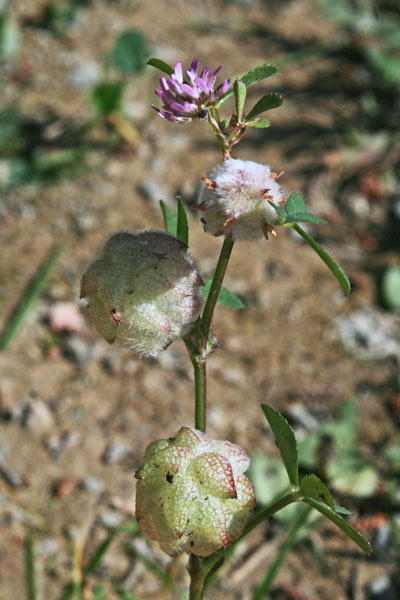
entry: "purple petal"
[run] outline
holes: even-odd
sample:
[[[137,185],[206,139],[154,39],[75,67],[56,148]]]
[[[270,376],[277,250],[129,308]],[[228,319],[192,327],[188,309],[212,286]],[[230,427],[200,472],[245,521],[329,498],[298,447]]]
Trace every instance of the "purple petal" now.
[[[194,59],[192,62],[191,66],[190,71],[194,73],[195,76],[197,76],[199,65],[199,61],[198,59]]]
[[[163,89],[161,90],[167,91],[169,89],[167,81],[163,76],[160,80],[160,87]]]
[[[211,89],[211,88],[208,83],[202,79],[198,77],[197,77],[195,81],[196,85],[200,88],[202,92],[208,96],[210,95]]]
[[[169,88],[173,90],[172,91],[178,95],[182,94],[181,89],[181,84],[172,78],[168,80],[168,82]]]
[[[178,83],[182,84],[183,80],[182,65],[182,61],[178,61],[175,66],[174,73],[172,76],[173,77],[175,75],[175,77],[178,82]]]
[[[187,84],[183,83],[181,86],[182,91],[188,96],[191,98],[197,99],[199,97],[200,93],[198,89],[196,88],[194,88]]]
[[[176,96],[173,94],[168,90],[169,91],[163,92],[162,91],[162,96],[159,96],[159,94],[157,94],[165,104],[171,104],[172,102],[176,102],[177,100]]]
[[[222,65],[221,65],[211,74],[210,78],[211,77],[217,78],[216,77],[220,71],[222,67]]]
[[[210,71],[210,67],[207,67],[203,69],[200,76],[201,79],[206,80]]]
[[[197,105],[188,103],[189,102],[184,102],[183,104],[175,103],[169,105],[169,108],[174,111],[185,113],[192,113],[193,111],[197,111]]]
[[[216,98],[220,98],[221,97],[228,91],[231,86],[231,83],[227,80],[225,80],[221,86],[218,89],[215,94]]]

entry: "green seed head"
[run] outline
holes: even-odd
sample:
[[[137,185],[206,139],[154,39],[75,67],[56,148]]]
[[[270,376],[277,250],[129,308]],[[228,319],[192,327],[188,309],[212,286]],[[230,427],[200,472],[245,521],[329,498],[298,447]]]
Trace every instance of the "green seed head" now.
[[[158,231],[146,231],[135,234],[124,232],[116,234],[109,239],[104,248],[102,256],[91,265],[82,278],[81,287],[81,297],[87,298],[91,317],[98,332],[111,344],[117,338],[129,344],[141,356],[155,356],[177,338],[185,334],[189,327],[199,316],[202,304],[200,289],[203,284],[202,280],[191,259],[185,252],[186,247],[182,241],[166,233]]]
[[[218,441],[195,429],[182,427],[176,437],[172,439],[155,441],[148,446],[141,466],[136,473],[137,480],[136,517],[140,528],[145,535],[159,543],[163,551],[172,556],[182,550],[202,556],[207,556],[240,537],[247,520],[248,511],[254,507],[255,501],[254,489],[250,481],[243,473],[248,468],[250,461],[244,450],[238,446],[227,441]]]

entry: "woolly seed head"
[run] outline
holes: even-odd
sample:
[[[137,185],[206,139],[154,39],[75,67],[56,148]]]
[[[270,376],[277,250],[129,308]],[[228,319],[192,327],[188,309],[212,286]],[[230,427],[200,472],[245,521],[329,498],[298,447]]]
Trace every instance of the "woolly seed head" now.
[[[163,551],[172,556],[182,550],[202,556],[207,556],[240,537],[247,520],[248,511],[255,506],[254,488],[248,478],[243,474],[249,466],[250,460],[245,451],[238,446],[227,441],[218,441],[195,429],[182,427],[175,438],[159,440],[149,445],[145,453],[141,466],[137,472],[136,516],[140,529],[145,535],[159,543]]]
[[[255,240],[264,237],[268,239],[269,232],[276,236],[273,226],[278,222],[278,214],[273,206],[283,202],[282,191],[277,182],[278,175],[272,172],[269,166],[245,160],[229,158],[213,169],[207,178],[203,178],[204,185],[200,194],[200,204],[196,207],[203,212],[202,219],[204,230],[215,236],[225,235],[236,240]]]
[[[200,288],[204,284],[191,259],[185,252],[185,244],[180,240],[162,231],[144,231],[136,234],[124,232],[113,235],[105,245],[102,256],[91,265],[82,278],[81,287],[81,297],[87,298],[90,314],[97,331],[111,344],[117,338],[127,343],[141,356],[155,356],[176,339],[185,334],[188,328],[200,314],[202,303]]]

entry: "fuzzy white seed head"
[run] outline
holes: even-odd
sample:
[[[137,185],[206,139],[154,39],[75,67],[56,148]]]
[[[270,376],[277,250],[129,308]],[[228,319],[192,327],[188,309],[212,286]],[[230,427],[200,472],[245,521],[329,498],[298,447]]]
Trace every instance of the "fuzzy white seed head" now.
[[[282,197],[282,191],[276,180],[278,176],[271,171],[269,166],[239,159],[230,158],[214,168],[207,178],[203,179],[204,185],[200,194],[200,203],[198,207],[202,212],[202,219],[204,230],[215,236],[224,235],[235,240],[256,240],[264,237],[268,238],[268,233],[273,232],[273,227],[278,221],[278,216],[276,210],[271,204],[277,205],[284,201]]]
[[[135,234],[124,232],[113,235],[105,245],[102,256],[91,265],[82,278],[81,287],[81,298],[87,298],[91,317],[97,330],[110,344],[117,338],[127,343],[141,356],[155,356],[176,339],[185,334],[188,328],[199,316],[202,305],[201,287],[203,282],[191,259],[185,252],[185,246],[182,241],[166,233],[158,231],[145,231]]]
[[[141,466],[137,472],[136,516],[140,529],[145,535],[159,543],[163,551],[172,556],[182,550],[202,556],[208,556],[220,548],[239,538],[247,521],[248,512],[255,506],[254,488],[248,478],[243,474],[249,466],[250,460],[245,451],[240,447],[227,441],[218,441],[195,429],[182,427],[176,437],[155,441],[147,447]]]

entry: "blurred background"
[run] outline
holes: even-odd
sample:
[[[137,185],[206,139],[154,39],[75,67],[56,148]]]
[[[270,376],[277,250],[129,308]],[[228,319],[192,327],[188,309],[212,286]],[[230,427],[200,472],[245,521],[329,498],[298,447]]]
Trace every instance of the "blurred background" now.
[[[150,107],[160,74],[145,64],[150,55],[189,66],[195,56],[204,67],[223,65],[221,79],[241,75],[260,63],[278,63],[280,74],[249,89],[249,107],[264,93],[275,91],[285,96],[285,104],[271,114],[272,128],[249,132],[233,156],[270,164],[276,172],[286,171],[280,180],[285,192],[302,192],[310,211],[329,221],[307,229],[347,270],[354,290],[347,300],[328,270],[298,236],[282,229],[270,242],[236,245],[225,282],[247,305],[240,313],[219,307],[214,321],[221,349],[209,358],[209,435],[241,444],[252,457],[251,475],[260,505],[288,486],[259,403],[266,402],[287,416],[299,440],[302,473],[316,472],[330,483],[336,501],[354,512],[348,519],[374,544],[373,556],[366,557],[339,532],[315,516],[294,539],[283,569],[269,577],[294,515],[289,509],[257,531],[243,543],[207,597],[228,599],[347,600],[394,600],[400,598],[400,256],[400,8],[398,0],[240,0],[235,1],[125,0],[0,0],[0,236],[0,599],[55,600],[63,598],[184,598],[188,582],[185,555],[171,560],[139,534],[134,519],[134,472],[149,441],[174,435],[182,424],[193,426],[193,377],[183,344],[177,341],[156,360],[138,360],[128,348],[107,345],[96,333],[79,298],[79,280],[109,235],[122,229],[163,228],[159,199],[173,207],[177,192],[189,208],[196,200],[200,180],[221,160],[219,150],[204,122],[176,126],[160,119]],[[203,233],[197,213],[190,211],[191,253],[205,277],[212,275],[221,242]]]

